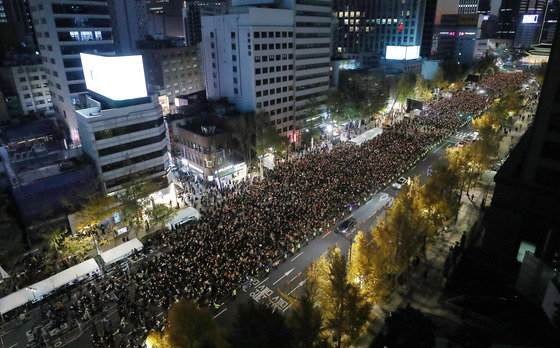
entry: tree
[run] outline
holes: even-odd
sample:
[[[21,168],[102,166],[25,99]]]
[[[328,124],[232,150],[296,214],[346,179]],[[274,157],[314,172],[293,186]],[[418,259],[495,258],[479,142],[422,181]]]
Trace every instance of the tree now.
[[[138,228],[136,229],[143,227],[143,221],[144,211],[151,201],[149,195],[157,190],[157,184],[151,181],[139,182],[134,180],[123,185],[123,192],[116,196],[120,204],[125,220],[132,226]]]
[[[436,327],[423,313],[407,304],[407,307],[396,309],[385,321],[385,331],[380,338],[380,345],[386,347],[391,348],[410,347],[427,348],[435,346],[435,331]]]
[[[159,203],[155,203],[153,198],[151,204],[146,210],[146,214],[150,219],[151,223],[156,227],[162,227],[174,216],[175,210],[167,205]]]
[[[372,233],[366,233],[359,231],[356,235],[352,244],[348,264],[348,275],[349,281],[354,283],[359,289],[361,293],[370,304],[374,305],[382,301],[390,292],[390,285],[386,276],[385,271],[382,267],[377,256],[380,252],[376,250],[380,246],[374,241]]]
[[[205,308],[199,308],[193,301],[182,299],[171,305],[168,312],[168,316],[164,331],[165,340],[170,348],[192,348],[213,346],[218,347],[223,347],[227,345],[222,330],[218,328],[209,309]]]
[[[460,195],[456,189],[459,183],[459,178],[456,172],[450,170],[447,165],[441,165],[432,170],[432,175],[426,181],[424,186],[419,189],[417,199],[419,211],[424,213],[424,217],[428,220],[434,231],[443,226],[458,214],[460,203]]]
[[[332,89],[327,92],[326,106],[328,111],[330,115],[333,119],[342,119],[344,116],[344,109],[346,106],[346,98],[344,94],[338,89]]]
[[[87,226],[99,224],[102,221],[111,217],[119,208],[117,199],[113,196],[104,195],[103,193],[94,193],[94,194],[87,196],[84,203],[76,214],[79,219],[76,228],[80,230]]]
[[[48,244],[50,250],[54,253],[58,253],[65,235],[69,232],[66,228],[55,227],[57,228],[51,228],[46,232],[40,235]]]
[[[388,96],[380,90],[373,90],[369,89],[364,92],[364,97],[360,106],[360,112],[365,120],[366,118],[374,117],[386,107],[388,102]]]
[[[313,281],[309,280],[303,285],[303,292],[301,296],[293,302],[292,312],[288,319],[289,326],[292,330],[296,344],[296,346],[303,348],[312,348],[315,343],[319,341],[319,337],[322,330],[322,317],[321,312],[315,304],[315,298],[317,290],[316,284]]]
[[[243,113],[237,117],[228,121],[227,126],[231,133],[231,135],[243,157],[245,162],[250,164],[252,160],[252,155],[251,153],[254,142],[254,131],[257,118],[254,113]]]
[[[324,318],[324,323],[325,333],[339,348],[343,342],[348,343],[354,342],[365,330],[372,307],[364,298],[355,284],[348,281],[348,272],[345,258],[339,249],[330,247],[327,251],[316,263],[310,270],[308,275],[311,281],[315,282],[318,288],[317,293],[317,302]]]
[[[86,236],[70,235],[65,237],[61,244],[61,249],[63,258],[74,256],[78,260],[83,260],[86,255],[95,247],[95,241],[93,236]]]
[[[249,300],[247,303],[239,305],[237,314],[233,324],[233,328],[228,339],[232,347],[292,347],[292,337],[291,332],[287,326],[282,314],[265,305]]]

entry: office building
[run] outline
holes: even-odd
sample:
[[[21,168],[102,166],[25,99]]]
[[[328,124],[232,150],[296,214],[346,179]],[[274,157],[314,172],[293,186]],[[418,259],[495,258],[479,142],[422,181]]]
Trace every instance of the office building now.
[[[414,0],[404,1],[400,0],[378,1],[362,0],[358,1],[348,0],[334,0],[333,6],[337,21],[334,38],[334,45],[335,55],[347,59],[358,59],[362,65],[369,66],[378,64],[381,58],[386,56],[386,46],[420,46],[422,41],[426,0]]]
[[[496,184],[491,205],[486,215],[483,247],[491,257],[503,263],[510,264],[522,261],[527,250],[545,262],[549,262],[556,252],[560,252],[560,156],[559,148],[560,128],[560,78],[560,35],[556,35],[550,56],[549,62],[538,105],[532,125],[520,140],[494,178]]]
[[[169,166],[168,141],[161,108],[155,95],[148,98],[141,56],[128,56],[116,57],[81,54],[82,63],[86,72],[86,80],[88,91],[87,108],[76,110],[77,121],[82,141],[82,149],[94,163],[104,192],[109,193],[120,189],[128,182],[135,181],[156,180],[167,186],[167,171]]]
[[[27,61],[28,64],[22,64],[14,66],[6,66],[0,67],[0,84],[6,96],[17,96],[20,103],[23,115],[40,112],[51,114],[54,113],[50,92],[45,71],[40,56],[34,55],[31,60]]]
[[[458,7],[458,14],[489,14],[491,9],[491,0],[459,0]]]
[[[520,47],[527,48],[532,45],[544,42],[552,42],[554,35],[557,23],[559,7],[559,0],[528,0],[524,1],[518,0],[503,0],[501,6],[498,18],[496,35],[500,38],[512,39],[514,47]]]
[[[38,43],[46,73],[54,110],[67,129],[67,136],[75,143],[79,143],[79,136],[75,116],[75,107],[83,103],[83,96],[86,92],[86,87],[79,52],[113,54],[115,50],[113,42],[111,23],[108,6],[106,0],[92,2],[84,1],[73,3],[63,0],[30,0],[30,7]]]
[[[187,94],[190,94],[204,90],[204,78],[203,63],[200,58],[201,54],[201,50],[200,45],[194,46],[181,46],[175,47],[170,42],[154,45],[152,41],[146,41],[146,45],[142,44],[139,50],[143,57],[144,67],[147,83],[148,93],[157,95],[162,106],[164,115],[177,112],[177,106],[175,102],[176,97]]]
[[[15,26],[18,38],[18,42],[23,46],[35,49],[36,43],[33,24],[30,12],[29,4],[29,0],[0,0],[0,23],[5,22]]]
[[[61,132],[57,124],[51,120],[37,120],[1,130],[0,137],[4,146],[0,147],[0,160],[5,168],[8,184],[24,225],[30,227],[37,223],[41,224],[48,220],[64,216],[68,210],[68,204],[78,204],[82,202],[84,197],[95,192],[99,192],[99,185],[95,168],[88,159],[84,157],[80,148],[67,149]]]
[[[108,0],[109,12],[111,18],[113,38],[116,54],[128,55],[136,52],[136,42],[145,39],[148,32],[146,0]]]
[[[174,37],[183,36],[182,17],[182,9],[184,4],[184,0],[146,0],[148,23],[148,33],[153,36],[170,36]]]
[[[435,59],[457,61],[463,63],[468,63],[477,58],[476,53],[480,52],[479,45],[486,45],[487,40],[480,40],[481,34],[481,29],[484,15],[480,14],[470,14],[466,15],[452,14],[441,15],[441,23],[438,28],[437,37],[437,48],[431,56]]]
[[[183,25],[185,40],[185,44],[188,46],[196,45],[202,41],[201,31],[202,27],[201,20],[201,16],[211,16],[225,14],[227,13],[227,1],[211,0],[195,0],[193,1],[187,1],[186,6],[182,9]]]
[[[292,136],[292,141],[297,141],[297,127],[304,122],[305,113],[311,102],[321,104],[325,99],[329,87],[330,65],[330,30],[331,26],[330,3],[326,1],[299,0],[286,4],[283,8],[247,7],[232,7],[230,15],[202,17],[203,31],[203,46],[205,66],[207,96],[211,99],[227,98],[243,112],[254,112],[267,115],[269,123],[275,126],[280,133]],[[240,5],[244,1],[238,1],[232,5]]]
[[[436,16],[438,0],[426,0],[425,12],[420,51],[420,56],[423,58],[429,58],[431,54]]]

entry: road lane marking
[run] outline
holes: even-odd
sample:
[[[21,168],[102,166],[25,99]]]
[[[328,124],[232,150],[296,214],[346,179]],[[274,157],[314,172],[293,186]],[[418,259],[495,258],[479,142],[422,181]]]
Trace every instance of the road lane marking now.
[[[282,313],[283,312],[292,306],[291,305],[291,304],[284,309],[283,309]]]
[[[293,267],[292,269],[288,271],[276,281],[271,285],[273,285],[277,284],[280,280],[289,275],[294,269]]]
[[[289,261],[292,262],[295,260],[305,252],[302,252],[296,256],[292,259]]]
[[[331,232],[330,230],[328,233],[321,237],[322,238],[324,238],[328,236]]]
[[[17,343],[16,343],[12,345],[8,348],[12,348],[17,346],[19,344]]]
[[[216,319],[214,318],[216,318],[227,310],[227,308],[224,309],[212,318]]]
[[[385,193],[384,194],[383,193],[379,199],[379,202],[383,201],[388,199],[388,195],[389,194]]]
[[[288,295],[290,295],[296,290],[304,284],[305,284],[305,283],[307,279],[306,279],[302,281],[301,281],[298,286],[297,286],[288,293]]]

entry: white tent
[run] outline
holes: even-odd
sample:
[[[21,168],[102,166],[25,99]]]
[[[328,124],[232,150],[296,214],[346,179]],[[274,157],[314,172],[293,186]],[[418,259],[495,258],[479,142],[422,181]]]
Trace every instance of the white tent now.
[[[136,238],[120,245],[105,252],[101,252],[101,256],[105,264],[110,264],[118,261],[129,256],[136,250],[140,250],[143,248],[143,244]]]
[[[27,287],[17,291],[0,299],[0,313],[3,314],[28,302],[38,299],[51,292],[71,282],[81,279],[99,271],[99,268],[94,259],[89,259],[75,266],[73,266],[46,279]]]
[[[183,220],[192,216],[196,218],[197,220],[200,219],[200,213],[195,208],[191,207],[187,207],[178,211],[167,225],[168,228],[171,228],[171,226]]]
[[[357,145],[360,145],[366,141],[370,140],[374,138],[382,133],[382,129],[377,127],[372,129],[371,129],[364,133],[359,135],[349,141]]]

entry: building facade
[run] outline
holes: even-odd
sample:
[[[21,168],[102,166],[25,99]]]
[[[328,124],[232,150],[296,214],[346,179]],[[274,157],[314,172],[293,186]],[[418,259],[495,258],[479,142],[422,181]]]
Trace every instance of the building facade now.
[[[34,32],[34,28],[30,12],[29,0],[0,0],[0,23],[5,22],[12,24],[16,27],[19,42],[24,46],[35,49],[36,44],[36,40]]]
[[[511,39],[515,47],[526,47],[543,42],[552,42],[555,33],[560,5],[560,0],[503,0],[501,6],[498,18],[497,28],[496,32],[499,38],[504,38]]]
[[[112,26],[113,39],[115,46],[115,51],[119,54],[128,55],[136,52],[136,42],[145,38],[148,33],[147,14],[146,0],[108,0],[109,10]]]
[[[79,135],[75,115],[75,107],[84,102],[84,96],[86,89],[79,53],[100,53],[111,54],[115,52],[108,5],[106,0],[92,2],[88,1],[81,1],[73,3],[63,0],[30,0],[30,8],[36,33],[39,49],[41,53],[53,104],[53,108],[60,119],[67,126],[67,136],[75,143],[79,143]]]
[[[458,14],[489,14],[491,9],[491,0],[459,0],[458,7]]]
[[[297,129],[305,120],[305,115],[311,103],[320,104],[325,100],[330,78],[330,40],[331,24],[330,1],[297,0],[283,4],[281,8],[247,7],[232,7],[230,15],[202,17],[203,29],[203,46],[205,66],[207,96],[211,99],[227,98],[243,112],[255,112],[262,115],[282,134],[291,136],[293,141],[297,141]]]
[[[422,41],[426,0],[391,0],[387,1],[353,0],[334,0],[333,5],[337,21],[334,38],[334,54],[346,59],[359,59],[364,66],[377,64],[381,58],[385,56],[387,46],[420,46]]]
[[[435,20],[436,16],[438,0],[426,0],[425,12],[420,51],[420,57],[425,58],[429,58],[431,54],[435,24]]]
[[[485,46],[488,40],[480,40],[481,34],[481,29],[484,14],[470,14],[466,15],[454,14],[441,15],[441,24],[438,28],[437,37],[437,49],[431,56],[436,59],[451,60],[463,63],[468,63],[473,61],[476,57],[476,53],[480,52],[479,45]]]
[[[155,97],[140,98],[126,101],[122,103],[116,103],[101,97],[93,97],[87,96],[88,108],[75,111],[82,140],[83,151],[91,158],[95,165],[104,192],[109,193],[122,189],[123,185],[131,181],[160,180],[167,182],[166,176],[169,165],[168,143],[161,107]]]
[[[158,95],[162,106],[164,115],[177,112],[175,100],[178,96],[195,93],[204,90],[204,79],[203,64],[201,58],[200,45],[196,46],[165,47],[153,48],[142,48],[138,51],[142,54],[143,59],[148,91]]]
[[[483,242],[483,248],[493,257],[506,264],[517,263],[517,255],[523,256],[525,250],[532,250],[533,254],[546,262],[550,261],[556,252],[560,252],[560,154],[558,150],[560,146],[560,78],[560,36],[557,35],[551,52],[548,66],[532,126],[526,132],[494,178],[496,184],[491,206],[487,212]]]
[[[17,95],[24,115],[31,113],[42,112],[50,114],[54,112],[49,88],[46,75],[43,64],[38,64],[24,65],[4,67],[0,67],[0,81],[6,95]]]
[[[185,44],[188,46],[196,45],[202,41],[202,31],[201,16],[208,16],[227,14],[228,3],[227,1],[211,0],[196,0],[192,1],[187,1],[186,6],[182,9],[183,25],[185,40]]]

